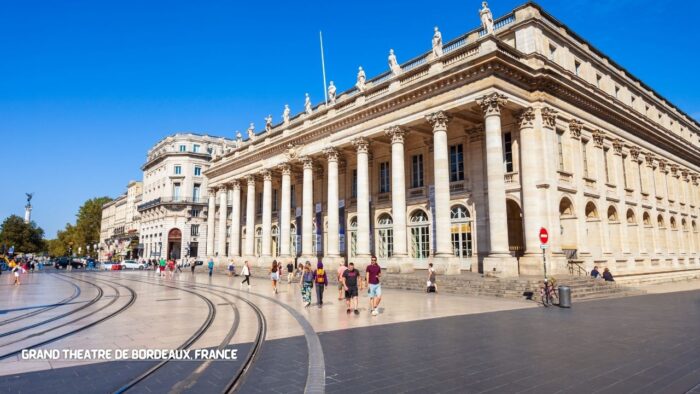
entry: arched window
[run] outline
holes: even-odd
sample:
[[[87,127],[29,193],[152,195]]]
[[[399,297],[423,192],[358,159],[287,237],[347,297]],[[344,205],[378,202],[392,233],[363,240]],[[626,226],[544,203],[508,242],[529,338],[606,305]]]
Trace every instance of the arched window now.
[[[573,216],[574,214],[573,206],[569,198],[565,197],[563,198],[562,198],[560,202],[559,209],[560,217],[563,216]]]
[[[393,254],[393,221],[391,215],[385,213],[380,215],[375,226],[377,235],[376,237],[377,243],[377,257],[380,259],[385,259],[391,257]]]
[[[350,219],[348,228],[349,232],[350,247],[349,248],[349,257],[352,258],[356,257],[357,251],[357,231],[358,225],[357,220],[357,216],[354,216]]]
[[[410,217],[411,243],[411,257],[421,259],[429,257],[430,243],[430,222],[425,211],[419,209],[413,212]]]
[[[607,216],[609,222],[619,222],[617,212],[614,206],[611,205],[608,209]]]
[[[271,228],[272,248],[273,252],[273,256],[276,257],[280,255],[280,249],[281,245],[280,244],[279,231],[279,227],[275,225],[274,224]]]
[[[666,227],[665,226],[664,220],[662,215],[658,215],[657,220],[657,224],[658,228],[662,229]]]
[[[636,218],[633,210],[632,209],[628,209],[626,216],[627,222],[629,224],[636,224]]]
[[[670,226],[672,230],[677,230],[677,223],[675,217],[671,217],[670,220]]]
[[[597,209],[594,203],[593,202],[589,202],[586,206],[585,213],[587,219],[594,219],[598,218],[598,214]]]
[[[650,216],[648,212],[644,212],[643,215],[643,224],[646,226],[652,226],[651,220]]]
[[[462,205],[454,205],[451,210],[451,236],[454,256],[462,258],[471,257],[473,248],[472,239],[472,223],[468,209]]]

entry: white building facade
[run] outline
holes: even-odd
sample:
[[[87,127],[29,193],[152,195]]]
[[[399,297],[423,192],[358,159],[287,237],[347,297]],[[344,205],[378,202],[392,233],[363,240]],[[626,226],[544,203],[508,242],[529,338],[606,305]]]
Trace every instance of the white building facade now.
[[[209,168],[211,159],[232,149],[234,142],[229,139],[191,133],[177,133],[162,140],[149,150],[146,163],[142,166],[143,174],[143,192],[142,203],[137,207],[140,218],[140,239],[141,257],[145,259],[173,258],[178,259],[189,257],[202,259],[209,253],[205,242],[208,230],[206,225],[208,189],[208,181],[203,174]]]
[[[102,212],[99,252],[98,256],[102,260],[113,260],[120,261],[126,259],[136,259],[140,254],[139,235],[140,218],[136,207],[141,203],[143,191],[143,183],[139,181],[131,181],[127,187],[127,192],[108,203],[103,205]]]
[[[271,127],[214,160],[206,173],[210,190],[207,243],[210,254],[266,264],[273,259],[343,261],[366,265],[370,255],[377,255],[381,265],[394,272],[411,272],[433,262],[439,271],[452,274],[470,270],[498,276],[541,275],[543,270],[540,228],[548,229],[547,270],[558,274],[609,266],[617,275],[699,269],[700,125],[532,2],[496,20],[493,32],[478,28],[365,82],[358,77],[358,85],[335,98]],[[214,211],[228,200],[232,209]]]

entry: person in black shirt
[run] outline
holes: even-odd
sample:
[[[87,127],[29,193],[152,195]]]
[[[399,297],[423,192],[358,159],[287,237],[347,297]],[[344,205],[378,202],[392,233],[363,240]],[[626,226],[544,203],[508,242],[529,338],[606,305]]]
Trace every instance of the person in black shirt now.
[[[612,274],[607,267],[604,269],[603,278],[604,280],[610,282],[614,282],[614,279]]]
[[[343,271],[342,280],[345,291],[345,296],[347,308],[346,313],[350,314],[352,310],[350,305],[354,303],[354,313],[359,315],[358,306],[358,279],[360,275],[359,271],[354,268],[354,263],[349,263],[347,270]]]
[[[294,264],[290,261],[287,265],[286,267],[288,272],[287,277],[288,284],[291,284],[294,274]]]

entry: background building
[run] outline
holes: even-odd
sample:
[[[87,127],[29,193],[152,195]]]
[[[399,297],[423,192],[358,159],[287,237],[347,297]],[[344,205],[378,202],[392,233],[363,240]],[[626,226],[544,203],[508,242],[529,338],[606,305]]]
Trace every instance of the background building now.
[[[698,219],[700,155],[700,124],[533,3],[529,3],[496,20],[493,27],[475,29],[367,81],[359,77],[356,86],[265,131],[215,160],[206,173],[212,192],[209,196],[207,250],[267,264],[272,258],[346,260],[364,265],[373,253],[392,271],[409,272],[433,262],[439,270],[450,274],[468,270],[503,276],[542,275],[542,252],[538,235],[541,227],[549,229],[548,259],[550,272],[565,273],[595,265],[612,268],[618,274],[659,272],[700,268]],[[214,210],[225,205],[231,200],[231,209]]]
[[[139,181],[132,181],[128,184],[127,192],[108,203],[103,206],[102,213],[100,240],[100,249],[99,258],[102,260],[113,260],[120,261],[126,259],[133,259],[140,255],[139,234],[140,217],[137,210],[137,205],[140,204],[143,192],[143,183]]]

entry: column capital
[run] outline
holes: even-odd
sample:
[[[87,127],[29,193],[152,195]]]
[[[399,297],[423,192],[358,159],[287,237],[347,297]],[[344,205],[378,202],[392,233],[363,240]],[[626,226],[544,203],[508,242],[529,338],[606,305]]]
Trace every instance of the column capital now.
[[[226,192],[228,188],[229,187],[225,184],[222,184],[217,187],[217,190],[220,191]]]
[[[506,96],[497,92],[485,95],[479,99],[477,99],[477,102],[480,106],[485,116],[500,115],[501,106],[502,107],[506,104],[508,100]]]
[[[228,184],[230,184],[232,189],[235,190],[240,190],[241,185],[240,184],[240,180],[238,179],[234,179]]]
[[[517,114],[517,120],[521,128],[529,128],[534,127],[535,113],[533,107],[529,107],[524,109]]]
[[[647,166],[653,168],[654,166],[655,157],[654,156],[652,153],[646,152],[644,156],[644,158],[647,164]]]
[[[216,193],[217,189],[216,187],[208,187],[207,189],[209,197],[213,197]]]
[[[289,163],[282,163],[278,165],[277,168],[281,171],[282,175],[291,175],[291,167]]]
[[[302,162],[304,170],[309,169],[313,170],[314,163],[312,158],[308,156],[302,156],[298,159]]]
[[[260,172],[260,174],[264,180],[262,181],[271,181],[272,179],[271,172],[269,169],[265,169]]]
[[[256,181],[255,176],[251,174],[252,175],[247,175],[246,178],[247,183],[248,187],[254,186]]]
[[[430,123],[433,128],[433,132],[442,131],[446,131],[447,127],[447,123],[449,122],[450,116],[446,112],[442,111],[439,111],[426,115],[426,120]]]
[[[664,173],[668,173],[667,164],[669,163],[664,159],[659,159],[658,162],[658,166],[661,172]]]
[[[353,140],[352,139],[352,144],[356,149],[358,154],[361,153],[369,153],[369,141],[367,138],[363,137],[358,137]]]
[[[612,141],[612,144],[614,152],[617,155],[622,155],[622,150],[624,145],[623,140],[619,139],[616,139]]]
[[[605,133],[599,129],[595,129],[592,134],[592,138],[596,147],[602,148],[604,143],[605,137]]]
[[[698,181],[699,175],[697,174],[691,174],[691,178],[693,185],[697,186],[698,185]]]
[[[687,182],[689,181],[689,174],[688,170],[684,169],[680,169],[681,175],[684,181]]]
[[[680,175],[678,169],[679,171],[679,166],[675,164],[669,164],[670,171],[673,176],[675,177],[679,177]]]
[[[326,156],[328,162],[338,162],[339,160],[339,152],[337,148],[333,147],[328,147],[324,148],[323,152]]]
[[[571,138],[578,139],[580,139],[583,126],[582,122],[576,119],[571,119],[569,123],[569,130],[571,134]]]
[[[557,112],[557,111],[549,107],[544,107],[540,109],[540,110],[543,121],[544,126],[546,127],[553,128],[556,126]]]
[[[632,146],[631,148],[630,146],[630,154],[632,157],[633,161],[638,162],[639,162],[640,150],[640,148],[636,146]]]
[[[390,127],[384,131],[386,135],[390,137],[392,144],[403,144],[405,139],[406,134],[408,134],[407,130],[400,126],[396,125]]]

